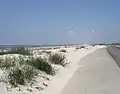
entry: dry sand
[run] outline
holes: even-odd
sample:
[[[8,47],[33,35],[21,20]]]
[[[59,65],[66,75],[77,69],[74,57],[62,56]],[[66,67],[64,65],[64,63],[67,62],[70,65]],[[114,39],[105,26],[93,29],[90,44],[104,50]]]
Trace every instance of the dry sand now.
[[[62,71],[61,69],[60,75],[56,75],[53,80],[49,85],[47,89],[46,90],[41,92],[41,94],[59,94],[60,92],[64,87],[73,75],[77,69],[78,67],[82,67],[83,66],[76,64],[78,63],[80,59],[89,54],[101,48],[106,47],[104,46],[97,46],[93,47],[89,46],[87,48],[89,49],[81,49],[77,51],[73,51],[75,50],[75,47],[68,48],[67,51],[70,52],[66,55],[67,59],[71,61],[70,65],[66,68],[65,67]],[[38,94],[40,93],[35,93]]]
[[[80,59],[89,54],[92,52],[93,52],[98,49],[105,47],[106,46],[94,46],[96,47],[89,46],[85,47],[87,48],[80,49],[76,51],[75,48],[76,47],[63,48],[63,47],[59,49],[55,49],[49,50],[47,51],[57,52],[61,49],[66,49],[67,51],[67,53],[63,53],[66,55],[68,61],[72,62],[64,68],[64,67],[56,65],[54,65],[58,70],[59,68],[59,73],[58,73],[54,76],[46,75],[48,74],[43,73],[43,76],[48,77],[50,80],[49,81],[44,78],[44,79],[40,77],[39,76],[37,80],[39,81],[34,85],[36,85],[35,87],[31,88],[32,87],[22,87],[22,90],[24,91],[18,91],[18,88],[11,89],[13,90],[10,92],[6,91],[6,85],[3,83],[0,84],[0,94],[17,94],[15,93],[20,94],[60,94],[58,93],[62,90],[69,80],[73,75],[77,69],[78,67],[82,67],[83,66],[76,64],[78,63]],[[40,91],[39,92],[37,88],[36,90],[36,86],[40,87],[41,87],[45,90]],[[30,89],[33,91],[31,92],[30,92],[26,89]],[[43,85],[43,83],[49,85],[47,86]],[[37,54],[37,51],[36,52]]]

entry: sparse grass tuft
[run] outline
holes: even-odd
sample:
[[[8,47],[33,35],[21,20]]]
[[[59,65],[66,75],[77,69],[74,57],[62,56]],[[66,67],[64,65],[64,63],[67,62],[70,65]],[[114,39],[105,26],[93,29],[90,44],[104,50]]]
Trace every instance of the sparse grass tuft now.
[[[49,61],[54,64],[56,64],[64,66],[67,64],[65,60],[66,58],[66,56],[59,53],[54,53],[56,54],[51,54],[49,57]]]
[[[76,47],[76,50],[78,50],[86,47],[82,46],[79,46],[81,47]]]
[[[81,46],[80,49],[83,48],[85,48],[85,46]]]
[[[59,50],[59,52],[68,52],[64,49],[60,49],[62,50]]]

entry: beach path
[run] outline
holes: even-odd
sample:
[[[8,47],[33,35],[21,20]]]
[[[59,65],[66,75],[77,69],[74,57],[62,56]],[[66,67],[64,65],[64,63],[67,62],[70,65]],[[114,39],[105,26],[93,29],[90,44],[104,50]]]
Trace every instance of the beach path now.
[[[74,75],[73,76],[69,81],[61,92],[60,94],[120,94],[120,70],[116,63],[111,57],[107,51],[107,49],[106,48],[102,48],[86,56],[82,59],[79,62],[80,65],[82,65],[82,67],[78,68]]]

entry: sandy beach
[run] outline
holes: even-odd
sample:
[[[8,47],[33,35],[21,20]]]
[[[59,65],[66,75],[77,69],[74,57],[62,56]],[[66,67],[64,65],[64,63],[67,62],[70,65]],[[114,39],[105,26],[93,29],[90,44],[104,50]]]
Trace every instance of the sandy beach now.
[[[42,73],[42,76],[44,77],[38,77],[37,79],[37,83],[35,83],[33,87],[27,86],[20,87],[20,91],[19,88],[14,88],[10,91],[7,91],[6,86],[6,84],[2,83],[0,85],[0,94],[17,94],[15,93],[20,94],[59,94],[60,92],[64,87],[73,75],[77,69],[79,67],[83,67],[80,64],[78,65],[79,60],[85,56],[101,48],[105,47],[106,46],[102,46],[96,45],[95,47],[91,46],[87,46],[84,48],[83,48],[76,50],[76,46],[64,47],[63,46],[57,49],[50,49],[45,51],[52,51],[50,52],[54,53],[58,52],[62,49],[64,49],[68,52],[60,52],[61,53],[65,55],[66,56],[66,60],[71,63],[66,65],[68,66],[63,67],[59,65],[52,65],[58,70],[59,70],[56,74],[55,76],[47,75],[46,73]],[[38,54],[42,50],[35,50],[33,51],[34,53],[34,57],[38,56],[42,56]],[[36,87],[40,87],[40,91],[38,88],[36,90]],[[5,56],[1,56],[1,57],[5,57],[6,55]],[[46,54],[43,55],[46,56]],[[16,57],[18,56],[16,55],[15,55]],[[1,73],[2,75],[2,72]],[[49,79],[46,79],[47,78]]]

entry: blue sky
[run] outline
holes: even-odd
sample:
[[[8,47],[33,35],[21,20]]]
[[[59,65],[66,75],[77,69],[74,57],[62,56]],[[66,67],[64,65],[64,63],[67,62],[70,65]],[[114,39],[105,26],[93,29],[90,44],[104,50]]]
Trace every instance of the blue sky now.
[[[0,0],[0,44],[54,44],[75,43],[107,43],[118,42],[119,39],[120,41],[120,0]]]

